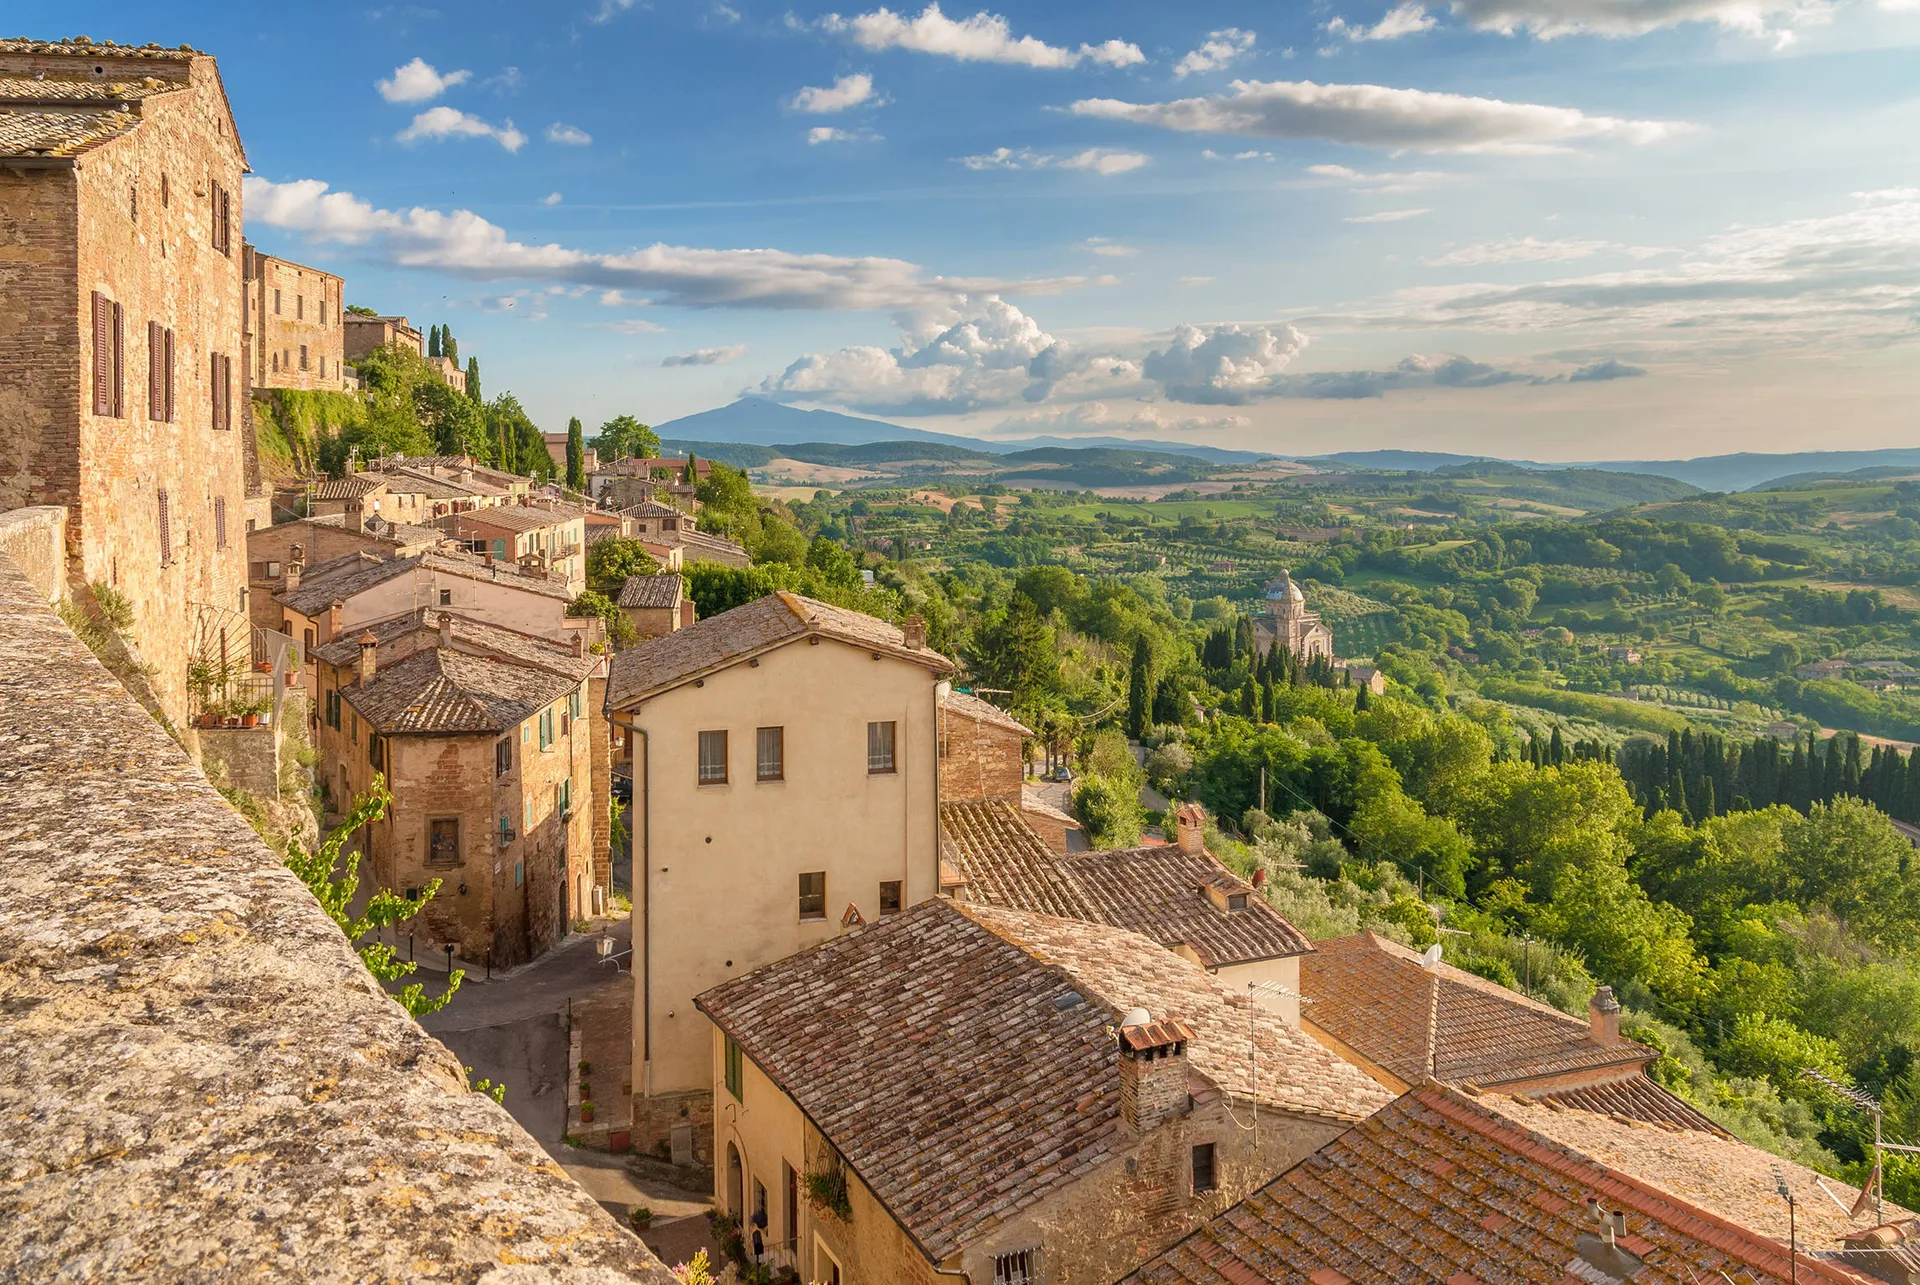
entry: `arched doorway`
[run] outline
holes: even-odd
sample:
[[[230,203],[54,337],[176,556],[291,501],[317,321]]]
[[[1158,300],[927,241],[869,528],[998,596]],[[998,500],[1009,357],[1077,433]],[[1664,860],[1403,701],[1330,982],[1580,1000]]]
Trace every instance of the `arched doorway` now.
[[[730,1141],[727,1146],[727,1207],[726,1211],[736,1219],[742,1219],[745,1213],[744,1174],[741,1158],[736,1145]]]

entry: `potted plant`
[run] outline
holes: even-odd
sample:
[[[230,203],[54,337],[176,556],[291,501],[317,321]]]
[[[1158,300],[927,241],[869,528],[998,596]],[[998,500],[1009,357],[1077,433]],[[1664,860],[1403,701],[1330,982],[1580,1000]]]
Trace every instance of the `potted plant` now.
[[[649,1207],[642,1205],[634,1207],[630,1212],[630,1220],[636,1231],[644,1231],[649,1227],[653,1217],[653,1213]]]
[[[580,1116],[582,1124],[592,1123],[594,1119],[595,1108],[593,1103],[589,1101],[583,1101],[580,1105]]]

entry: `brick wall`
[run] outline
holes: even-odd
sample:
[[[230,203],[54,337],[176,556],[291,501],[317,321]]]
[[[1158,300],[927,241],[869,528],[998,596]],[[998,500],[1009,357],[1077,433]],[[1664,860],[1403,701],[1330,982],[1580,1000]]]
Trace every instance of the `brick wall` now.
[[[945,732],[944,747],[939,770],[940,798],[945,802],[997,799],[1019,804],[1024,774],[1023,738],[1019,732],[981,719],[972,718],[949,707],[942,710]]]
[[[246,252],[251,273],[246,282],[247,357],[253,387],[270,388],[341,390],[344,385],[344,281],[334,274],[261,253],[249,246]]]

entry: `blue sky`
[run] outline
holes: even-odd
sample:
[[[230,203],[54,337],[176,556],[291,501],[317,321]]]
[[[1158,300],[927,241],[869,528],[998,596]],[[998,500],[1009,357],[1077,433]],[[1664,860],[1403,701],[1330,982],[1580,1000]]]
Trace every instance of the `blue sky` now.
[[[511,388],[547,428],[629,412],[656,423],[752,392],[979,436],[1124,432],[1297,453],[1396,446],[1569,460],[1916,444],[1920,430],[1920,0],[1329,0],[1307,4],[857,4],[586,0],[338,8],[202,4],[28,3],[11,6],[21,32],[196,45],[218,55],[254,170],[244,197],[247,238],[266,249],[343,273],[350,301],[451,326],[492,392]]]

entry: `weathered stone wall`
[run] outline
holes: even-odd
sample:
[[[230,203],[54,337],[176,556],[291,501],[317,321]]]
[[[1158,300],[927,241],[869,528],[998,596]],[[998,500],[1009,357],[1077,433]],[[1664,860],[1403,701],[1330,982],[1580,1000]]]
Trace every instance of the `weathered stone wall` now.
[[[15,567],[23,573],[51,604],[66,597],[65,535],[66,511],[58,506],[37,506],[0,513],[0,558],[10,559]]]
[[[1015,730],[962,714],[950,707],[941,708],[943,739],[939,770],[940,799],[944,802],[1002,800],[1016,804],[1020,803],[1024,772],[1023,736]]]
[[[339,276],[248,249],[253,274],[247,282],[247,354],[254,388],[316,389],[338,391],[345,388],[342,311],[344,307],[343,282]]]
[[[254,1280],[640,1281],[668,1285],[671,1276],[488,1097],[468,1091],[459,1062],[382,991],[308,893],[210,787],[193,764],[60,623],[25,576],[0,560],[0,839],[0,1278],[141,1281]]]
[[[251,728],[199,728],[196,732],[199,749],[204,761],[223,766],[228,785],[264,799],[277,799],[279,791],[279,728],[268,726]]]

